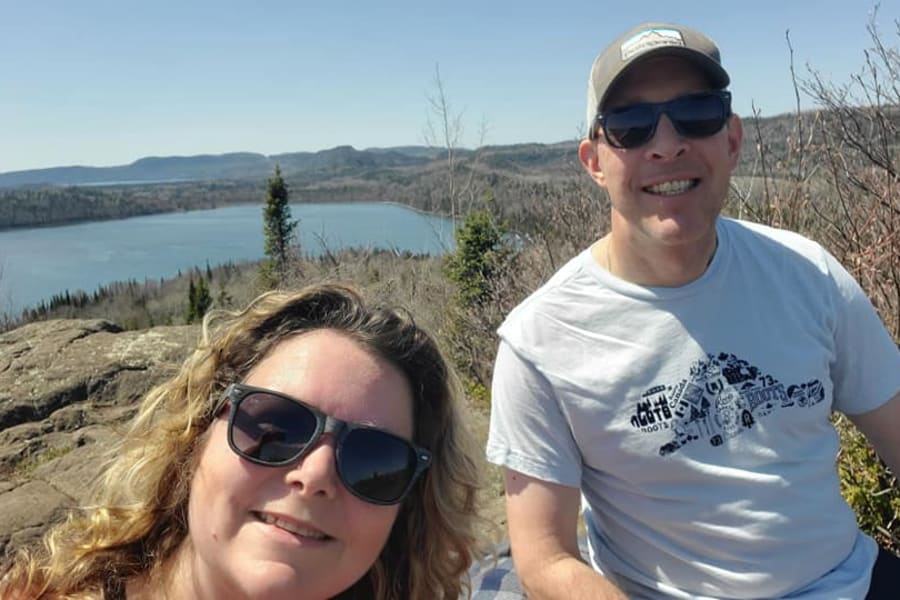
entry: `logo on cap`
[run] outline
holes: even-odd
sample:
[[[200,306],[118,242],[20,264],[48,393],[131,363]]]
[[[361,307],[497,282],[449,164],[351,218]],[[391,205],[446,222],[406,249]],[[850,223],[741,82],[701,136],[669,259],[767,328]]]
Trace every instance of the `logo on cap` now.
[[[662,28],[656,28],[643,31],[630,38],[623,43],[620,48],[621,60],[626,61],[635,56],[661,46],[686,46],[685,41],[680,31],[674,29]]]

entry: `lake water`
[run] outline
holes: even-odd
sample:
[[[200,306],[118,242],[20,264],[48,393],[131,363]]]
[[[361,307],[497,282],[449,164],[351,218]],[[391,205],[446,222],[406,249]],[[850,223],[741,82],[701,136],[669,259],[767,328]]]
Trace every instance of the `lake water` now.
[[[193,267],[259,259],[263,257],[262,205],[246,205],[207,210],[163,214],[55,227],[0,231],[0,312],[13,314],[65,290],[94,292],[99,286],[116,281],[168,278]],[[449,219],[422,214],[400,205],[380,203],[356,203],[352,204],[291,204],[292,218],[300,220],[298,233],[304,255],[317,256],[326,248],[333,250],[348,248],[387,249],[431,254],[446,253],[453,245],[453,226]]]

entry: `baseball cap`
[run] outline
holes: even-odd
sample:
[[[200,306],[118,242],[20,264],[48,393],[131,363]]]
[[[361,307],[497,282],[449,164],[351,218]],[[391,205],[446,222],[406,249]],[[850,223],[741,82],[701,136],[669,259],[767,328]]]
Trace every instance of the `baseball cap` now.
[[[589,136],[597,116],[610,91],[632,66],[651,57],[668,56],[680,57],[692,62],[703,71],[715,89],[724,89],[730,82],[729,75],[722,66],[719,49],[713,41],[702,33],[687,27],[670,23],[655,22],[638,25],[620,36],[602,51],[593,62],[589,81],[587,99],[587,127]]]

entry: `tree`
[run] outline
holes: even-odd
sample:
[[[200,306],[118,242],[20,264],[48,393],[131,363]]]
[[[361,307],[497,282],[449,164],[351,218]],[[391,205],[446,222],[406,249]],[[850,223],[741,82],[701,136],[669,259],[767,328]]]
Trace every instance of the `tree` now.
[[[263,209],[264,225],[264,251],[266,258],[261,267],[260,274],[263,286],[267,288],[277,287],[285,278],[291,250],[294,243],[295,231],[299,221],[291,219],[291,213],[289,203],[289,192],[281,173],[280,166],[276,164],[273,177],[267,180],[266,202]]]
[[[455,225],[457,218],[467,212],[468,208],[477,203],[481,192],[475,184],[475,165],[480,157],[480,153],[487,131],[487,124],[483,118],[479,128],[477,150],[467,165],[461,165],[459,157],[464,130],[463,113],[454,109],[446,92],[439,65],[435,65],[435,72],[432,91],[427,94],[428,112],[424,135],[426,144],[430,147],[441,148],[446,160],[446,188],[441,190],[437,203],[438,210],[448,210]],[[461,168],[469,173],[465,181],[460,182]]]
[[[198,280],[195,286],[192,274],[189,281],[188,298],[188,304],[185,316],[187,324],[201,320],[213,302],[207,285],[202,275],[198,275]]]
[[[508,226],[494,216],[498,212],[492,190],[480,185],[475,177],[487,127],[483,119],[480,127],[478,149],[464,162],[460,161],[459,151],[464,129],[462,112],[455,111],[448,96],[438,65],[436,65],[432,92],[428,94],[428,115],[424,138],[429,146],[443,148],[446,163],[446,187],[437,191],[437,198],[432,197],[431,209],[448,210],[455,228],[456,251],[448,256],[443,270],[456,287],[454,299],[448,308],[444,333],[451,358],[460,371],[468,396],[487,401],[490,364],[496,344],[495,330],[501,320],[494,296],[495,286],[510,252],[505,243]]]
[[[481,209],[469,212],[465,217],[461,226],[455,230],[456,251],[447,257],[446,274],[457,285],[458,301],[463,308],[471,308],[488,300],[492,290],[492,282],[508,251],[504,244],[504,238],[507,233],[507,228],[496,220],[488,210]]]
[[[193,322],[197,319],[196,306],[196,288],[192,274],[189,281],[188,298],[188,303],[185,314],[185,321],[189,324]]]
[[[495,208],[491,194],[487,193],[484,198],[485,207],[468,212],[455,232],[456,250],[445,259],[444,270],[449,280],[455,284],[456,294],[448,307],[444,335],[450,355],[461,374],[469,396],[487,402],[492,359],[497,343],[495,332],[504,315],[498,293],[513,250],[507,243],[508,227],[491,212]]]
[[[201,275],[200,275],[196,289],[195,302],[195,308],[198,320],[202,319],[212,304],[212,300],[208,285]]]

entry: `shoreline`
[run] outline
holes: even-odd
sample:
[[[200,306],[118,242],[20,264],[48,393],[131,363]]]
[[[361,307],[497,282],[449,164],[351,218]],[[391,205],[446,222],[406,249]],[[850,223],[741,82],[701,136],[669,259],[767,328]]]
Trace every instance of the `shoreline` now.
[[[17,225],[0,225],[0,233],[16,231],[45,229],[78,225],[89,223],[99,223],[111,221],[122,221],[135,218],[167,214],[176,214],[208,210],[215,210],[232,207],[243,206],[264,205],[264,201],[256,201],[252,202],[230,202],[212,206],[200,206],[192,208],[178,208],[170,210],[163,210],[143,212],[139,212],[125,216],[113,216],[102,218],[66,219],[44,223]],[[292,202],[288,204],[306,205],[351,204],[385,204],[403,207],[421,215],[450,219],[451,215],[427,211],[409,204],[392,200],[336,200],[334,201]]]
[[[242,248],[225,254],[216,251],[216,242],[208,240],[213,231],[230,231],[235,236],[233,223],[244,223],[239,227],[255,227],[254,215],[259,211],[260,222],[263,202],[227,205],[206,209],[167,211],[118,219],[89,220],[36,227],[11,228],[0,231],[0,248],[5,248],[6,260],[11,261],[7,279],[1,287],[15,292],[16,299],[0,297],[0,316],[17,321],[29,311],[50,305],[64,296],[89,298],[125,284],[141,285],[178,279],[177,273],[187,273],[192,270],[255,262],[263,258],[255,253],[255,245],[239,244]],[[358,201],[354,202],[315,202],[295,203],[294,217],[300,220],[310,219],[314,229],[318,213],[330,214],[323,224],[327,235],[334,238],[327,249],[320,248],[315,232],[298,233],[297,241],[305,259],[313,259],[322,254],[354,250],[365,250],[440,255],[450,252],[453,236],[449,219],[393,201]],[[189,259],[191,254],[198,254],[199,258],[174,266],[169,272],[153,268],[145,269],[146,255],[156,255],[146,241],[128,249],[116,240],[123,236],[112,232],[137,231],[142,240],[160,218],[167,223],[201,223],[204,233],[197,233],[196,249],[182,254],[181,259]],[[98,254],[118,254],[117,248],[135,250],[144,256],[131,268],[114,258],[115,264],[101,270],[111,279],[90,275],[85,278],[59,277],[51,282],[45,252],[31,259],[18,248],[54,246],[54,240],[83,249],[87,254],[81,257],[71,255],[63,261],[79,271],[93,265]],[[370,218],[385,220],[384,232],[347,238],[343,223],[348,220],[364,223]],[[396,219],[409,224],[403,231],[420,232],[397,238],[391,234],[391,225]],[[108,232],[110,240],[99,249],[87,240],[108,237],[102,232]],[[168,242],[159,259],[165,265],[170,258],[172,243]],[[30,267],[42,273],[35,278],[25,274]],[[46,293],[32,297],[32,290],[46,289]],[[193,217],[179,215],[207,211]],[[192,236],[190,228],[178,236]],[[16,283],[27,277],[21,290]],[[405,214],[390,216],[393,209]],[[151,221],[134,222],[140,216]],[[177,231],[185,231],[185,226],[179,225]],[[173,215],[170,222],[165,219],[167,215]],[[346,241],[337,242],[343,234]]]

